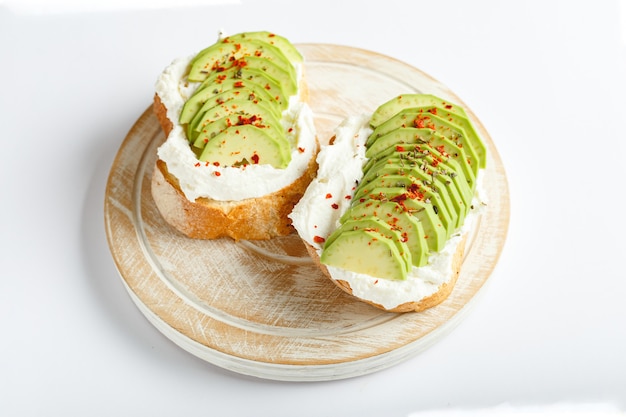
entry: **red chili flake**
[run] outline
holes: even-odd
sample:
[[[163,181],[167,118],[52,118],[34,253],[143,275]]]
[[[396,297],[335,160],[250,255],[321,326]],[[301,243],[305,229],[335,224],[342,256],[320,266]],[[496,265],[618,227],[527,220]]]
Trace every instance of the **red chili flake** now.
[[[220,166],[220,163],[216,161],[217,162],[213,162],[213,165],[217,167]]]
[[[241,45],[242,44],[239,43],[235,44],[235,46],[236,50],[240,50],[241,49]]]
[[[408,197],[406,193],[405,193],[398,195],[392,198],[391,197],[391,201],[396,202],[400,202],[405,201]]]
[[[446,104],[445,107],[447,109],[452,109],[452,105],[448,104]]]
[[[420,128],[424,128],[425,126],[424,120],[420,118],[416,118],[418,119],[415,119],[415,127]]]
[[[402,146],[398,145],[396,147],[396,151],[399,152],[404,152],[405,150],[406,149]]]
[[[238,88],[240,88],[244,86],[244,83],[241,81],[236,81],[233,85],[233,87]]]
[[[301,147],[298,147],[298,151],[301,153],[304,153],[305,152],[305,148]]]
[[[352,198],[352,196],[350,195],[346,195],[344,198],[347,200],[351,200]]]
[[[408,191],[410,197],[414,199],[422,200],[424,199],[424,195],[423,193],[419,191],[419,185],[414,183],[407,187],[407,191]]]
[[[272,33],[271,33],[267,36],[271,37],[275,37],[276,35]]]
[[[252,161],[254,164],[258,164],[259,162],[259,156],[257,154],[253,154],[251,157]]]
[[[428,110],[428,112],[434,115],[437,115],[437,108],[432,108]]]
[[[214,175],[219,177],[221,174],[221,173],[217,171],[213,173],[215,174]]]
[[[332,194],[328,193],[327,193],[325,197],[327,198],[325,199],[329,199],[332,198]]]
[[[338,209],[339,207],[339,205],[335,203],[334,203],[330,206],[334,209]]]
[[[288,130],[289,134],[290,133],[294,130],[293,129],[291,126]]]
[[[325,241],[324,237],[318,236],[317,235],[313,237],[314,242],[317,243],[324,243]]]
[[[232,65],[235,67],[239,67],[240,68],[244,67],[248,65],[247,61],[243,57],[234,61]]]
[[[261,57],[262,56],[262,52],[258,50],[254,52],[254,55],[258,57]]]
[[[196,168],[197,167],[201,166],[200,162],[196,162],[198,163],[195,163]]]
[[[252,124],[258,120],[260,120],[260,118],[256,115],[251,115],[250,117],[246,117],[242,115],[239,115],[238,118],[238,125],[243,125]]]
[[[408,234],[407,232],[403,232],[401,235],[401,241],[405,243],[408,241]]]
[[[444,145],[440,145],[436,147],[436,150],[441,153],[443,154],[445,152],[445,148]]]

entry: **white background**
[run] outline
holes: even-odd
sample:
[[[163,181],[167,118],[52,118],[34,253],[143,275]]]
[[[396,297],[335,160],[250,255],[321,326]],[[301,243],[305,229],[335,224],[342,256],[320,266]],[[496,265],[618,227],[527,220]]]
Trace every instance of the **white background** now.
[[[106,3],[0,2],[0,145],[0,414],[8,416],[76,415],[389,416],[406,416],[427,410],[488,408],[508,403],[513,407],[593,403],[626,410],[626,230],[623,220],[626,154],[626,3],[617,1],[589,2],[555,1],[366,1],[244,2],[203,6],[192,0],[168,9],[167,1]],[[504,161],[511,190],[511,221],[506,245],[496,269],[471,313],[451,334],[425,352],[391,369],[348,380],[318,383],[271,382],[238,375],[206,363],[177,347],[149,324],[129,298],[117,274],[105,238],[103,215],[104,191],[110,165],[129,128],[151,102],[156,76],[173,58],[189,54],[213,42],[220,27],[230,32],[264,29],[276,32],[295,42],[336,43],[373,50],[411,64],[445,83],[471,107],[490,133]]]

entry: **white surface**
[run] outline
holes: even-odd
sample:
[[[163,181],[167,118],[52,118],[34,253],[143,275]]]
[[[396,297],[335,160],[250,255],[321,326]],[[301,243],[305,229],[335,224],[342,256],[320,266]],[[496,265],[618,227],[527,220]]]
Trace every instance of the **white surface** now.
[[[626,275],[623,264],[625,226],[621,217],[625,146],[622,120],[626,111],[626,43],[623,2],[392,2],[356,2],[352,5],[326,0],[302,3],[298,18],[277,18],[269,11],[280,2],[257,4],[247,1],[232,5],[94,13],[16,14],[0,4],[0,112],[3,132],[0,171],[3,207],[0,219],[0,325],[4,332],[0,361],[0,415],[203,415],[262,416],[375,415],[402,416],[433,409],[475,409],[507,404],[515,406],[592,402],[626,410]],[[150,102],[157,73],[174,57],[194,51],[211,42],[220,27],[232,32],[267,28],[298,42],[339,43],[384,53],[422,69],[450,87],[477,113],[498,147],[508,171],[511,191],[512,215],[508,241],[496,271],[471,314],[449,336],[420,355],[396,367],[364,377],[328,383],[278,383],[243,377],[214,367],[180,349],[158,332],[133,305],[117,274],[106,244],[103,223],[103,192],[110,164],[128,129]]]

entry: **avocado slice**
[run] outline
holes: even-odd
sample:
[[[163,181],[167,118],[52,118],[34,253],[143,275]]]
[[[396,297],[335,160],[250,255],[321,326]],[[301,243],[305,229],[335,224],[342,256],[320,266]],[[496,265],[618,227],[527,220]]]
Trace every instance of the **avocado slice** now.
[[[376,200],[384,202],[390,201],[400,205],[405,211],[414,216],[422,223],[429,250],[435,252],[442,249],[445,243],[447,236],[447,231],[441,222],[439,216],[434,210],[431,203],[411,198],[404,187],[382,187],[370,190],[368,197],[369,200]],[[365,202],[360,200],[354,200],[352,201]]]
[[[198,88],[202,88],[209,84],[218,83],[228,78],[246,79],[245,70],[252,69],[262,71],[270,78],[280,84],[287,96],[291,96],[297,93],[298,86],[295,71],[291,66],[286,69],[277,65],[272,61],[260,57],[252,56],[248,56],[232,62],[232,65],[222,71],[214,71],[202,82]]]
[[[399,204],[389,201],[384,202],[375,200],[367,200],[367,201],[353,205],[340,219],[341,224],[350,220],[356,220],[373,217],[387,223],[391,228],[399,231],[401,235],[401,241],[405,243],[410,253],[413,266],[419,267],[427,264],[429,252],[422,223],[417,218],[413,216]]]
[[[359,202],[368,198],[370,190],[384,188],[399,187],[403,188],[409,197],[413,199],[418,199],[430,204],[435,212],[439,217],[442,224],[446,230],[446,237],[450,236],[454,230],[457,222],[458,214],[451,210],[452,203],[449,200],[449,196],[444,192],[440,193],[436,188],[428,184],[430,177],[426,176],[426,180],[417,176],[422,174],[417,172],[408,172],[404,174],[392,173],[381,173],[370,178],[368,182],[362,182],[357,188],[355,192],[354,200]],[[393,172],[397,170],[392,167],[388,170]]]
[[[284,140],[270,136],[264,129],[249,124],[240,126],[230,126],[210,140],[206,144],[199,158],[200,161],[217,164],[224,166],[236,166],[248,164],[268,164],[278,168],[286,168],[291,158],[289,143]]]
[[[242,96],[253,101],[263,101],[267,103],[272,103],[275,101],[273,96],[259,84],[252,81],[246,80],[228,79],[219,84],[214,84],[195,91],[194,93],[184,104],[179,117],[179,123],[182,125],[191,122],[201,109],[208,102],[207,106],[212,107],[231,98],[238,98]]]
[[[401,147],[405,145],[420,144],[429,144],[434,148],[440,147],[452,159],[456,160],[462,169],[464,173],[469,185],[473,189],[475,185],[475,173],[471,167],[463,148],[450,140],[446,137],[428,129],[410,128],[398,128],[376,139],[366,150],[366,157],[370,158],[373,157],[382,151],[392,146]]]
[[[352,222],[346,222],[343,229],[338,229],[331,235],[332,239],[326,243],[320,257],[320,263],[380,278],[400,280],[405,280],[412,265],[409,252],[403,247],[402,243],[372,228],[364,226],[358,226]]]
[[[406,109],[397,114],[382,124],[378,126],[368,139],[369,144],[376,142],[381,137],[386,135],[399,128],[412,128],[429,129],[446,137],[466,152],[467,160],[475,175],[480,167],[481,163],[472,140],[462,128],[454,123],[431,113],[414,109]]]
[[[355,200],[360,200],[366,188],[376,188],[386,186],[400,186],[409,189],[413,187],[415,193],[429,200],[436,208],[447,230],[449,235],[459,226],[461,206],[454,200],[458,197],[456,187],[443,181],[438,176],[422,167],[422,164],[415,164],[395,153],[391,157],[382,160],[366,172],[355,192]]]
[[[239,106],[235,109],[231,109],[228,104],[236,102],[234,100],[223,105],[218,109],[214,109],[213,115],[220,117],[207,122],[200,132],[197,132],[192,146],[196,149],[201,150],[210,140],[230,126],[240,126],[250,124],[263,129],[273,137],[279,137],[285,142],[287,142],[286,134],[282,125],[278,120],[276,120],[272,113],[259,106],[254,107],[249,105],[247,101],[243,103],[246,106]]]
[[[249,39],[256,39],[270,44],[275,46],[282,51],[289,61],[293,63],[299,63],[303,61],[303,57],[300,53],[290,41],[283,37],[267,31],[258,31],[256,32],[247,32],[234,35],[225,38],[226,41],[233,42],[240,42]]]
[[[230,115],[235,116],[231,120],[233,125],[252,124],[263,126],[268,131],[277,136],[286,137],[283,125],[268,106],[245,99],[234,99],[205,110],[204,112],[199,112],[197,117],[188,125],[188,136],[197,142],[199,137],[203,136],[202,140],[210,137],[211,132],[207,128],[211,123],[224,117]],[[208,132],[209,136],[205,136]]]
[[[235,71],[226,71],[218,73],[226,78],[219,77],[219,76],[208,78],[198,88],[212,87],[217,88],[223,83],[231,80],[250,81],[263,87],[269,94],[279,105],[283,109],[288,108],[289,95],[284,90],[281,84],[267,73],[261,69],[255,68],[244,67],[239,68]],[[236,81],[232,84],[240,85]]]
[[[450,112],[460,116],[467,117],[465,110],[461,107],[431,94],[424,94],[415,93],[411,94],[405,94],[399,95],[379,106],[372,115],[370,125],[375,128],[401,111],[408,108],[429,106],[442,108]]]
[[[255,39],[243,39],[237,42],[232,42],[225,38],[199,52],[191,61],[189,73],[187,79],[192,82],[200,82],[205,80],[211,72],[223,70],[228,67],[230,62],[249,56],[258,56],[272,61],[281,67],[286,69],[292,65],[280,49],[266,42]]]
[[[421,127],[415,124],[419,124],[423,127],[428,127],[442,134],[449,136],[465,146],[468,154],[472,159],[477,168],[486,168],[486,147],[469,119],[465,116],[457,114],[436,106],[422,106],[420,107],[411,107],[400,110],[393,116],[376,127],[369,138],[372,141],[394,129],[400,127]]]
[[[282,118],[282,110],[271,100],[264,96],[261,98],[262,95],[248,88],[235,88],[218,94],[212,97],[204,103],[187,125],[187,135],[190,140],[194,139],[201,130],[207,121],[215,118],[215,115],[211,116],[210,112],[221,106],[228,106],[232,111],[236,111],[236,106],[254,109],[252,108],[259,107],[272,115],[274,119],[279,120]],[[249,103],[244,104],[245,100]]]
[[[398,146],[394,145],[382,151],[367,162],[363,169],[364,175],[362,182],[366,181],[368,176],[379,169],[379,174],[410,173],[414,170],[418,170],[429,177],[438,190],[444,190],[448,193],[442,193],[448,206],[458,215],[456,227],[461,226],[472,202],[473,192],[466,180],[462,171],[455,160],[448,159],[436,149],[432,148],[427,144],[421,145],[408,145],[401,147],[402,151],[398,151]],[[392,165],[391,161],[396,161],[396,166]],[[373,170],[375,166],[379,167]]]

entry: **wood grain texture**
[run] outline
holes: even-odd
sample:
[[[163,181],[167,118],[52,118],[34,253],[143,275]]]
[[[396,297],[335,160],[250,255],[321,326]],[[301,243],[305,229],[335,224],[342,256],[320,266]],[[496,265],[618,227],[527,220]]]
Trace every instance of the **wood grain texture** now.
[[[479,120],[466,108],[488,147],[489,155],[485,179],[488,207],[469,238],[460,276],[452,293],[442,304],[420,313],[397,314],[384,312],[352,298],[327,279],[311,261],[303,244],[295,234],[262,242],[235,242],[227,238],[210,241],[189,239],[168,226],[159,215],[150,194],[150,181],[158,147],[164,138],[155,116],[147,109],[131,129],[122,144],[111,169],[105,196],[105,226],[110,249],[123,282],[133,300],[153,325],[185,350],[215,365],[241,373],[269,379],[298,381],[339,379],[370,373],[396,364],[422,351],[450,331],[462,318],[491,274],[505,242],[509,218],[509,195],[505,172],[494,144]],[[320,140],[331,138],[334,127],[348,115],[371,112],[380,104],[398,94],[414,92],[431,93],[463,105],[461,100],[439,82],[415,68],[388,57],[364,50],[333,45],[297,45],[305,57],[311,104]]]

